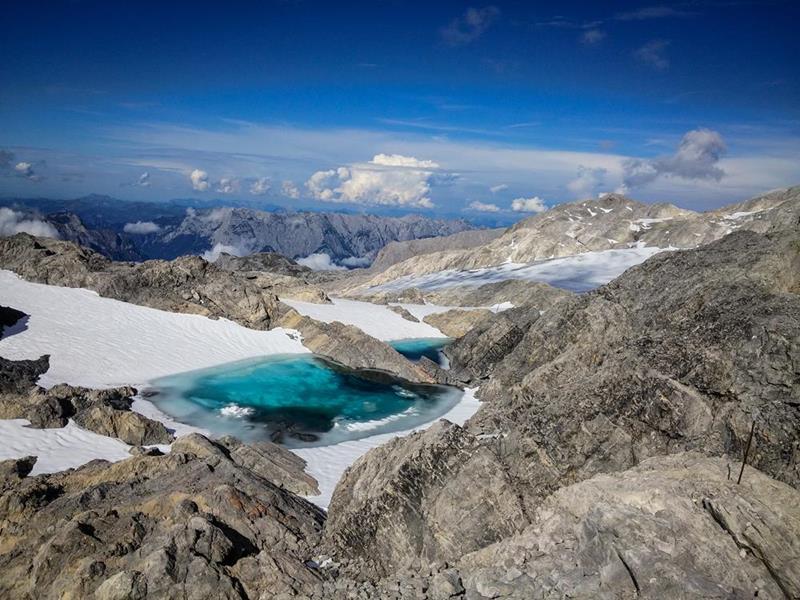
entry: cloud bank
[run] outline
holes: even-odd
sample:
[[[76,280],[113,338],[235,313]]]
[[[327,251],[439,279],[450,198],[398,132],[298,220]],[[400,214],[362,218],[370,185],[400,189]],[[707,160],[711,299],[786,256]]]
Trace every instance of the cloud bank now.
[[[430,198],[431,184],[439,165],[433,161],[396,154],[377,154],[368,163],[358,163],[324,171],[317,171],[306,181],[306,187],[313,198],[327,202],[345,202],[369,205],[400,206],[408,206],[431,209],[434,205]]]
[[[537,196],[529,198],[518,198],[513,200],[511,206],[512,210],[518,212],[527,212],[538,213],[546,211],[548,207],[547,207],[542,199]]]
[[[295,261],[299,264],[305,266],[313,270],[318,271],[346,270],[346,267],[335,264],[327,253],[314,253],[304,258],[300,258]]]
[[[24,232],[36,236],[54,238],[60,238],[58,232],[53,225],[42,220],[27,218],[21,213],[5,207],[0,208],[0,237],[5,237]]]
[[[189,176],[193,189],[196,191],[204,192],[209,190],[211,186],[207,172],[199,169],[194,169]]]
[[[649,160],[641,159],[629,159],[623,162],[624,176],[623,184],[627,188],[638,187],[652,182],[661,177],[677,177],[688,180],[705,180],[720,181],[726,173],[717,165],[727,150],[724,140],[718,132],[702,128],[687,132],[682,138],[677,150],[673,155]]]
[[[138,221],[136,222],[126,223],[123,228],[124,232],[132,234],[144,235],[158,232],[162,229],[159,225],[151,221]]]
[[[496,205],[492,203],[485,203],[478,201],[474,201],[469,204],[468,208],[475,211],[484,212],[499,212],[500,208]]]

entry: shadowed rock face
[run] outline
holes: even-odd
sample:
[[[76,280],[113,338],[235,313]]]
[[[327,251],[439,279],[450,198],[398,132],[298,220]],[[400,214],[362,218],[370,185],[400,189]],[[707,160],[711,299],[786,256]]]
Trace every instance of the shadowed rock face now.
[[[483,406],[465,427],[477,451],[490,453],[513,492],[486,512],[486,531],[492,531],[493,520],[515,508],[522,515],[535,515],[543,499],[557,489],[602,473],[624,471],[650,457],[694,449],[710,455],[741,456],[754,419],[757,427],[749,461],[765,473],[796,488],[800,485],[800,403],[800,297],[800,233],[794,229],[763,235],[743,231],[696,250],[664,253],[630,270],[610,284],[586,295],[563,298],[543,314],[526,306],[493,315],[447,349],[454,375],[470,385],[479,384]],[[456,527],[461,515],[456,508],[444,516],[425,509],[447,485],[456,485],[466,497],[475,479],[466,466],[469,454],[454,453],[440,477],[421,481],[411,471],[391,470],[385,485],[373,486],[377,467],[390,461],[378,450],[363,457],[342,479],[333,497],[330,523],[326,533],[334,555],[358,561],[368,557],[374,573],[386,573],[419,557],[427,561],[449,559],[460,550],[415,542],[431,537],[446,521]],[[441,443],[435,438],[410,438],[393,445],[392,454],[416,461]],[[407,553],[382,555],[373,550],[384,537],[403,536]],[[388,502],[386,490],[404,489],[414,488],[412,500]],[[481,543],[478,536],[463,535],[454,543],[465,553]],[[354,528],[356,511],[369,516]]]
[[[320,576],[306,564],[319,537],[324,517],[320,510],[264,477],[258,461],[195,435],[193,440],[179,440],[168,456],[138,456],[113,464],[96,460],[76,470],[19,479],[28,466],[17,461],[0,462],[0,573],[0,596],[7,598],[43,599],[68,598],[270,598],[302,591],[309,593],[320,583]],[[272,474],[279,468],[272,462]]]

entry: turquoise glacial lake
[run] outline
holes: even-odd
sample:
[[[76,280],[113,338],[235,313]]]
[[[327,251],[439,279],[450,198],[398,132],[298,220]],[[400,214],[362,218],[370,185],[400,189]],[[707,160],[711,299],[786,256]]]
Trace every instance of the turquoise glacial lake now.
[[[408,429],[442,416],[458,403],[462,394],[460,390],[444,386],[413,385],[388,378],[376,381],[366,379],[351,371],[341,369],[311,355],[285,355],[237,362],[167,377],[152,382],[152,386],[158,393],[149,399],[162,411],[178,421],[206,429],[215,435],[232,434],[246,441],[271,440],[291,446],[323,445]],[[437,359],[440,346],[448,340],[410,340],[397,349],[412,358],[424,355]]]

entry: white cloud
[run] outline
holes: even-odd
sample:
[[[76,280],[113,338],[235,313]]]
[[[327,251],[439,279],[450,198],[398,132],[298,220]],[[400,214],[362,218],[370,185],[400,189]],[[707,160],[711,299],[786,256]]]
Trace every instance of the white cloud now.
[[[250,253],[246,249],[242,247],[224,244],[220,243],[216,243],[213,247],[202,254],[201,257],[210,262],[216,262],[223,253],[235,256],[244,256]]]
[[[467,44],[472,42],[479,38],[491,25],[496,20],[500,13],[499,9],[494,6],[488,6],[481,8],[468,8],[463,15],[454,19],[446,26],[440,30],[440,34],[443,40],[449,45],[456,46]]]
[[[547,207],[542,199],[537,196],[529,198],[518,198],[513,200],[511,206],[512,210],[519,212],[529,212],[538,213],[546,211],[548,207]]]
[[[669,59],[664,55],[669,42],[664,40],[652,40],[639,48],[634,52],[634,56],[641,62],[658,70],[666,70],[670,65]]]
[[[251,185],[250,189],[250,193],[254,195],[263,195],[267,193],[271,187],[271,183],[269,178],[266,177],[262,177],[255,180]]]
[[[53,225],[41,220],[27,218],[21,213],[5,207],[0,208],[0,237],[12,236],[17,233],[26,233],[36,236],[54,238],[59,238],[58,232]]]
[[[240,183],[238,179],[228,177],[224,177],[219,180],[217,187],[217,192],[225,194],[230,194],[238,192],[240,188]]]
[[[209,190],[211,185],[208,178],[208,173],[202,170],[198,169],[194,169],[189,176],[192,186],[194,190],[204,192]]]
[[[360,257],[352,256],[343,259],[338,262],[343,265],[347,267],[354,268],[364,268],[369,266],[373,261],[368,257]]]
[[[289,180],[282,181],[281,189],[284,196],[293,199],[299,199],[300,195],[300,192],[294,182]]]
[[[34,181],[40,181],[42,177],[35,172],[32,164],[28,162],[19,162],[15,165],[14,170],[19,177],[23,177],[29,180]]]
[[[496,194],[504,191],[508,189],[510,187],[506,184],[499,184],[493,186],[489,188],[492,194]]]
[[[472,210],[483,212],[499,212],[500,208],[496,205],[491,203],[485,203],[478,201],[473,201],[469,204],[468,208]]]
[[[576,196],[580,198],[594,196],[596,190],[604,181],[607,169],[599,167],[593,168],[579,165],[576,178],[567,183],[567,189]]]
[[[725,173],[718,165],[727,148],[722,136],[716,131],[701,128],[687,132],[682,138],[677,150],[673,155],[649,160],[641,159],[628,159],[623,162],[624,176],[623,183],[626,188],[636,187],[647,184],[662,176],[682,178],[688,180],[707,180],[720,181]]]
[[[295,260],[300,265],[308,267],[316,271],[346,270],[346,267],[335,264],[327,253],[314,253],[306,257]]]
[[[581,42],[586,45],[596,45],[603,41],[607,36],[606,32],[599,29],[589,29],[581,34]]]
[[[397,154],[377,154],[367,163],[356,163],[347,167],[314,172],[306,183],[306,187],[314,198],[329,202],[348,202],[360,204],[410,206],[429,208],[434,206],[429,196],[431,189],[431,183],[439,166],[436,162]]]
[[[127,223],[123,226],[123,231],[127,233],[143,235],[159,232],[162,229],[159,225],[151,221],[139,221],[135,222]]]
[[[139,177],[135,185],[142,187],[148,187],[151,185],[149,172],[145,171]]]

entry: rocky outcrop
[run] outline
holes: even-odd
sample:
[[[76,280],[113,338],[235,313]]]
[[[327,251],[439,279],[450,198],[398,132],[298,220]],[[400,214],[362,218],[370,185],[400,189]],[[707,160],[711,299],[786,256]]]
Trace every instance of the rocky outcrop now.
[[[416,383],[437,383],[437,376],[431,370],[409,360],[386,343],[368,335],[358,328],[335,321],[331,323],[325,323],[300,314],[296,310],[286,307],[285,311],[278,322],[280,326],[299,331],[302,336],[303,345],[316,354],[334,363],[360,372],[359,376],[384,378],[388,375]]]
[[[447,250],[466,249],[478,247],[488,243],[502,235],[505,229],[501,228],[464,231],[449,235],[388,243],[379,251],[372,264],[370,271],[381,272],[392,265],[416,256]]]
[[[490,452],[514,492],[513,499],[494,502],[485,515],[487,531],[498,516],[521,505],[521,514],[534,515],[546,497],[558,489],[603,473],[624,471],[653,456],[692,450],[715,456],[741,456],[754,421],[755,433],[749,461],[764,473],[794,487],[800,487],[800,430],[794,425],[799,417],[800,365],[800,234],[795,230],[764,235],[741,231],[696,250],[664,253],[630,270],[609,285],[588,294],[564,298],[543,313],[522,306],[489,317],[447,349],[454,376],[471,385],[479,384],[483,406],[465,427],[475,446],[473,452]],[[381,452],[369,453],[345,475],[334,494],[328,532],[334,555],[379,563],[370,567],[380,574],[419,557],[431,562],[453,556],[459,549],[416,543],[417,532],[435,531],[442,516],[420,508],[416,498],[431,499],[452,480],[462,482],[461,493],[474,481],[463,467],[471,453],[447,463],[447,472],[434,481],[414,476],[412,500],[396,494],[397,505],[383,500],[358,502],[372,496],[375,467],[390,462]],[[395,543],[407,553],[383,556],[372,550],[381,538],[398,535],[404,539]],[[418,453],[418,439],[406,439],[393,446],[394,456]],[[358,533],[350,526],[358,509],[369,515]],[[464,548],[474,545],[474,538],[465,537]]]
[[[213,263],[219,268],[244,274],[247,279],[260,287],[280,297],[318,303],[330,303],[330,299],[325,291],[317,284],[325,281],[328,276],[323,273],[319,273],[298,264],[294,261],[279,254],[270,253],[258,253],[243,257],[236,257],[224,253]]]
[[[325,517],[319,509],[263,476],[263,471],[244,457],[238,460],[222,451],[201,455],[193,451],[199,444],[180,445],[181,439],[167,456],[137,456],[112,464],[98,460],[74,470],[20,479],[18,475],[3,477],[0,494],[0,597],[25,599],[86,598],[120,599],[223,598],[279,598],[311,595],[322,582],[318,571],[309,566]],[[0,464],[0,473],[25,471],[18,466]]]
[[[327,548],[339,559],[352,559],[351,572],[362,577],[382,578],[399,569],[407,569],[422,560],[424,564],[444,560],[449,561],[522,530],[528,521],[522,504],[502,464],[495,453],[462,428],[441,420],[423,432],[389,442],[356,461],[337,487],[329,511],[329,520],[325,531]]]
[[[403,318],[409,321],[414,322],[419,322],[419,319],[412,314],[409,310],[401,306],[394,305],[387,308],[398,314]]]
[[[698,213],[666,204],[645,204],[617,194],[607,194],[597,199],[561,204],[545,212],[521,221],[506,230],[503,235],[484,245],[467,249],[446,249],[439,252],[422,254],[392,265],[372,278],[357,281],[351,293],[368,291],[369,287],[383,284],[407,275],[416,276],[451,269],[462,270],[493,266],[508,262],[526,263],[594,251],[625,248],[635,244],[658,247],[692,248],[717,240],[734,231],[747,230],[764,233],[777,224],[782,226],[790,214],[795,221],[800,211],[800,186],[769,193],[745,202],[704,213]]]
[[[478,323],[492,313],[487,309],[452,309],[445,312],[431,314],[422,319],[427,323],[440,330],[447,336],[451,338],[458,338],[464,335],[474,327]]]
[[[162,423],[151,419],[131,410],[119,410],[106,405],[97,404],[77,412],[73,418],[78,425],[99,434],[117,438],[130,445],[138,446],[172,442],[173,437]]]
[[[103,296],[164,310],[197,314],[218,318],[223,317],[255,329],[267,329],[271,326],[277,307],[277,296],[242,274],[221,269],[199,257],[185,257],[170,261],[147,261],[143,263],[115,263],[89,250],[68,242],[43,238],[35,238],[27,234],[18,234],[12,237],[0,239],[0,268],[12,270],[27,280],[48,284],[92,289]]]
[[[302,458],[281,446],[270,442],[260,442],[245,444],[229,435],[214,441],[196,433],[180,437],[172,446],[171,451],[190,454],[199,458],[206,458],[214,456],[227,458],[239,466],[247,469],[281,487],[298,495],[319,495],[318,483],[304,471],[306,463]]]
[[[49,369],[49,356],[45,355],[37,359],[14,361],[0,357],[0,398],[5,395],[12,394],[20,394],[27,393],[30,389],[34,387],[40,376]]]
[[[0,339],[4,338],[3,337],[4,330],[14,325],[26,316],[24,313],[13,308],[0,305]]]
[[[99,434],[117,438],[130,445],[144,445],[170,443],[174,438],[163,424],[131,410],[132,398],[136,393],[135,389],[128,387],[104,389],[90,389],[62,384],[45,389],[35,385],[36,380],[49,366],[48,356],[44,356],[36,361],[11,361],[0,357],[0,419],[26,418],[34,428],[63,428],[71,418],[80,426]]]
[[[726,598],[740,597],[793,598],[800,596],[800,526],[799,491],[747,467],[741,486],[729,477],[730,462],[691,454],[650,458],[637,467],[614,475],[601,475],[557,491],[540,506],[531,525],[521,533],[463,558],[458,567],[468,598]]]
[[[415,561],[408,569],[399,568],[387,577],[363,577],[364,570],[350,575],[351,562],[330,568],[338,576],[323,583],[324,598],[518,599],[541,598],[611,599],[626,598],[797,598],[800,584],[800,527],[799,492],[747,466],[741,484],[735,482],[738,463],[694,453],[683,453],[651,458],[634,468],[614,474],[601,474],[559,490],[540,504],[527,526],[521,525],[519,532],[452,562]]]
[[[572,294],[568,291],[554,287],[545,283],[513,279],[476,286],[452,286],[423,292],[424,300],[429,303],[447,306],[472,307],[488,307],[508,303],[518,306],[531,306],[543,311],[547,310],[556,302]]]

